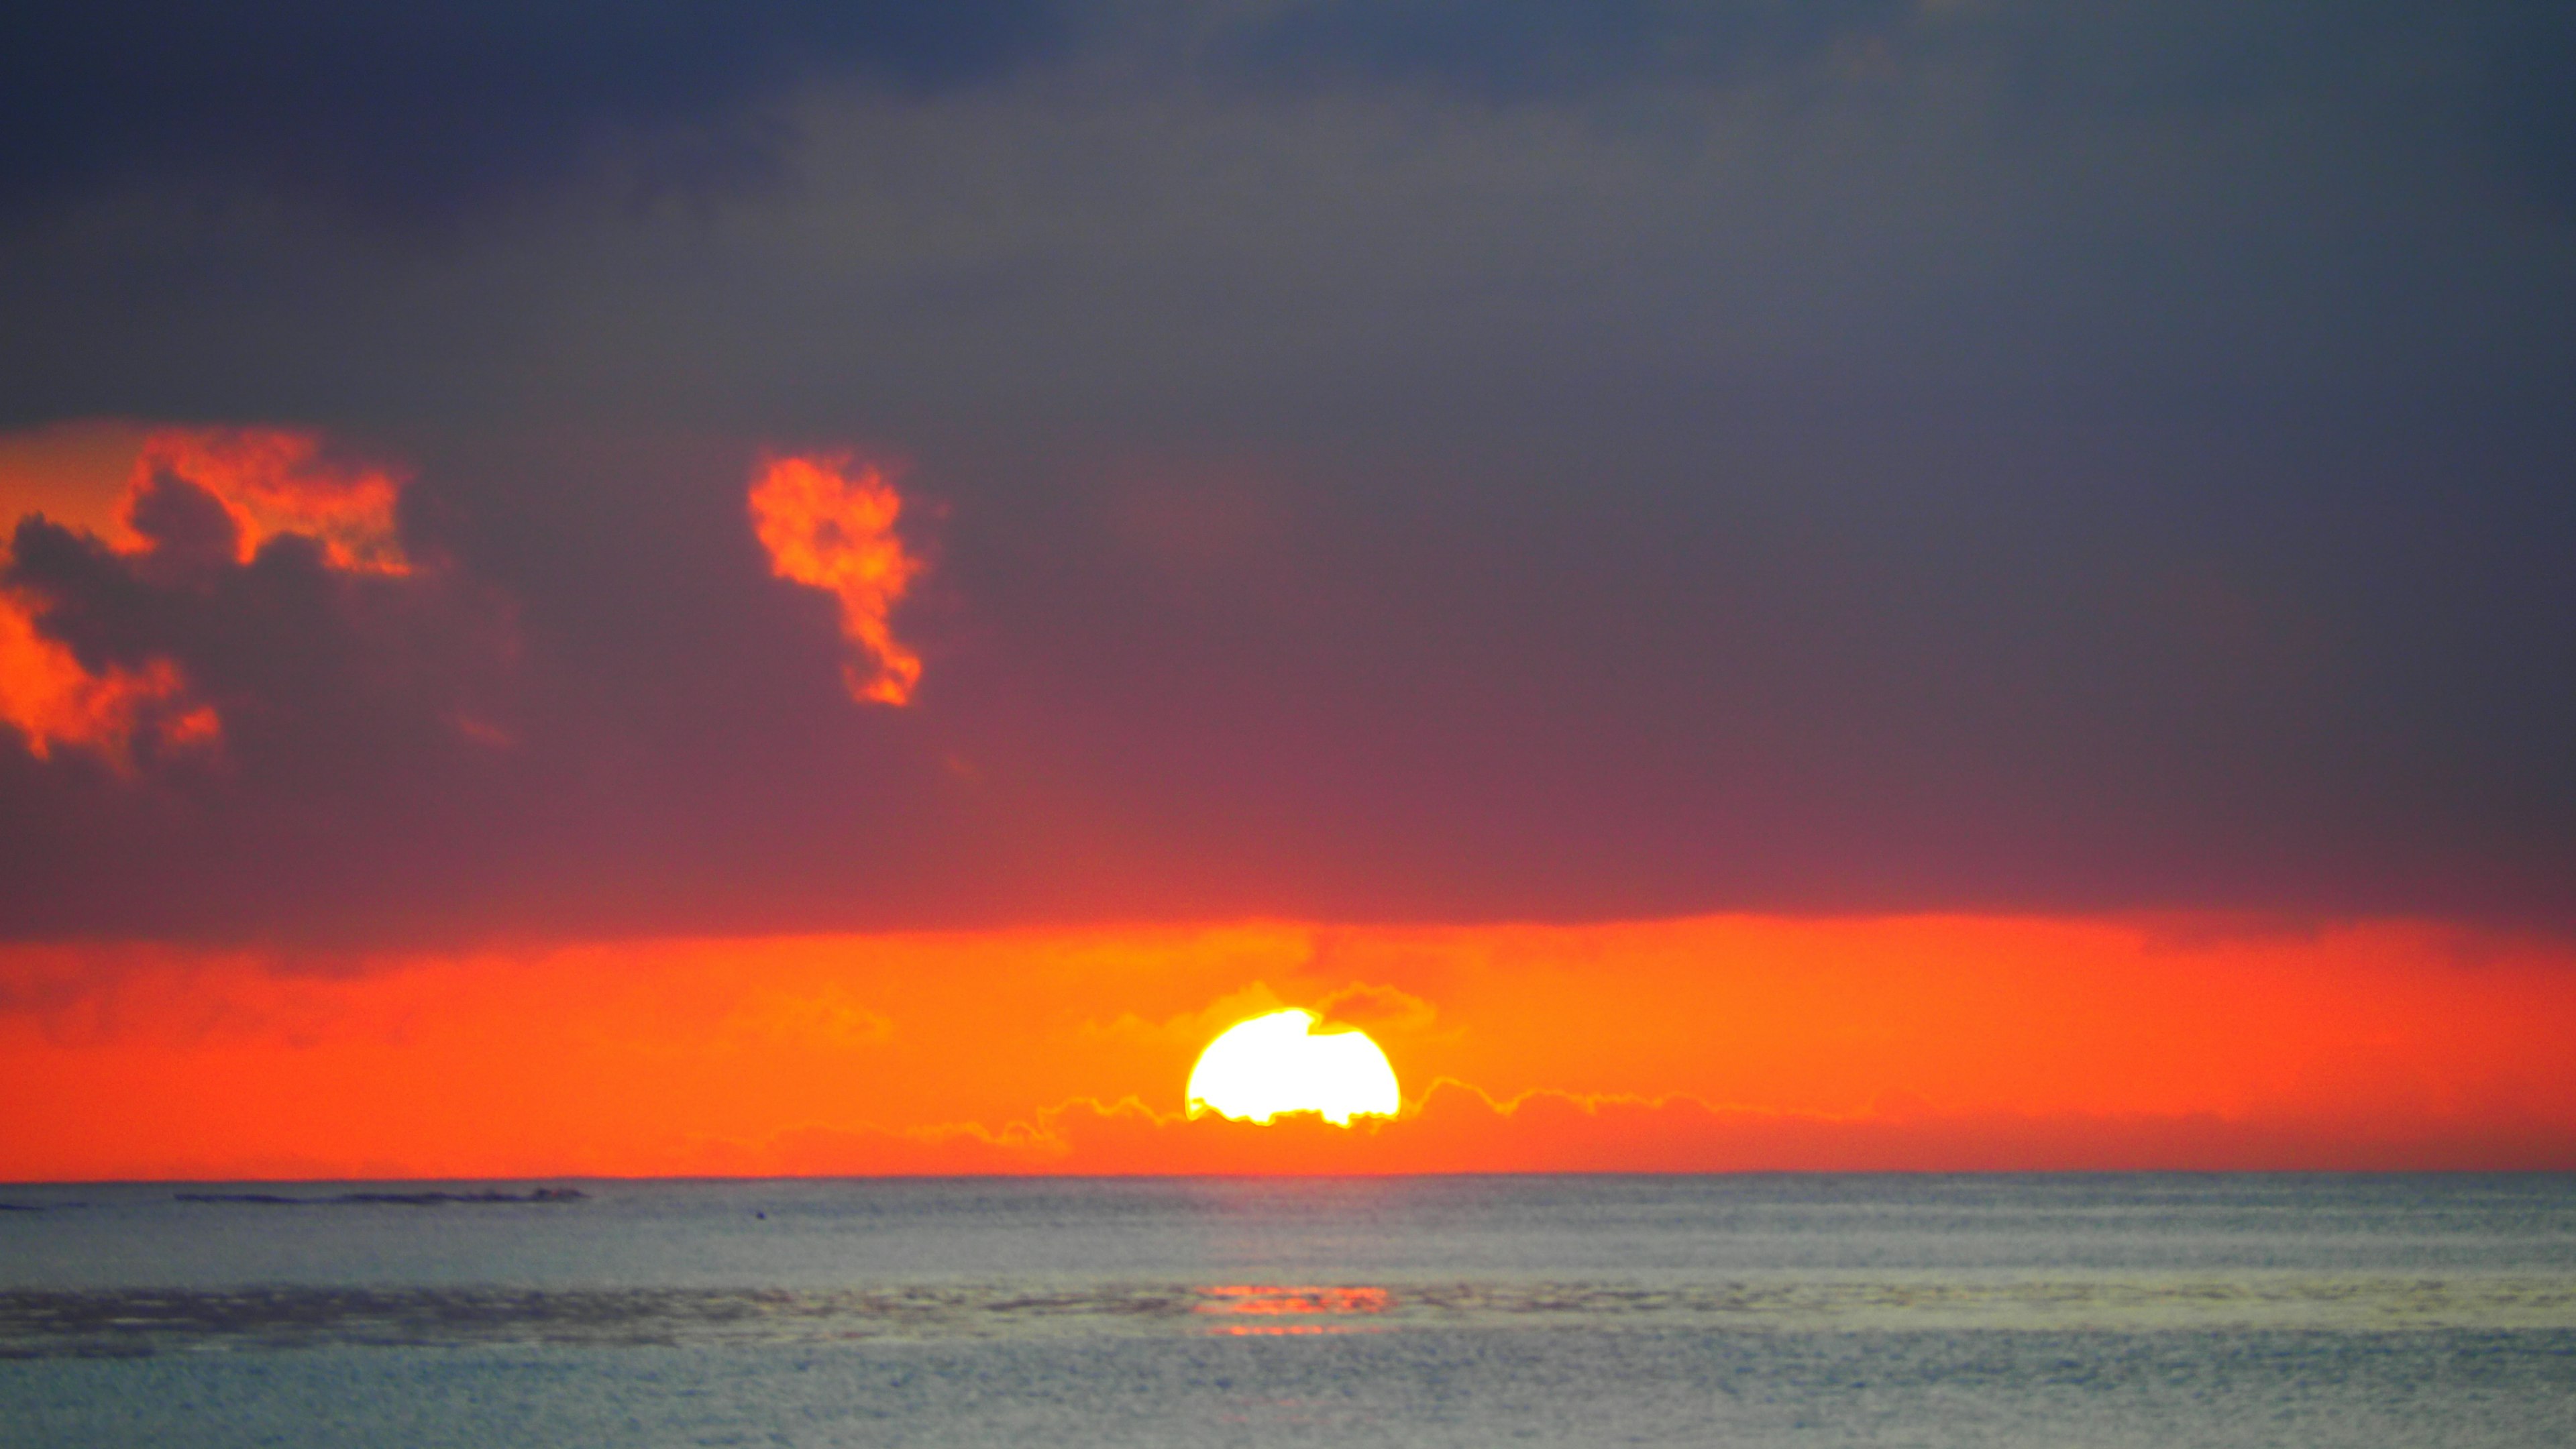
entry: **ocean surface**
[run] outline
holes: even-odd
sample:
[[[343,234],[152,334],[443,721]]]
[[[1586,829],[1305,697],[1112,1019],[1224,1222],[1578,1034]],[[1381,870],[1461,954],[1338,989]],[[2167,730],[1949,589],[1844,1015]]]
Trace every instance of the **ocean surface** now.
[[[565,1181],[538,1183],[0,1186],[0,1445],[1183,1445],[2560,1446],[2576,1444],[2576,1176],[2147,1175],[1462,1177],[1358,1180]]]

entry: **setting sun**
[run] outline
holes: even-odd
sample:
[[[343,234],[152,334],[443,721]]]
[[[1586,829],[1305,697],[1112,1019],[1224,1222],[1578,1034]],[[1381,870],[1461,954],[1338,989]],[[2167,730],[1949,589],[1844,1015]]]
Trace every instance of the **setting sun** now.
[[[1401,1103],[1396,1078],[1381,1048],[1358,1029],[1315,1034],[1313,1014],[1290,1008],[1242,1022],[1222,1033],[1203,1051],[1190,1076],[1187,1092],[1189,1115],[1213,1111],[1225,1117],[1264,1122],[1286,1112],[1316,1112],[1329,1122],[1346,1126],[1355,1115],[1394,1116]]]

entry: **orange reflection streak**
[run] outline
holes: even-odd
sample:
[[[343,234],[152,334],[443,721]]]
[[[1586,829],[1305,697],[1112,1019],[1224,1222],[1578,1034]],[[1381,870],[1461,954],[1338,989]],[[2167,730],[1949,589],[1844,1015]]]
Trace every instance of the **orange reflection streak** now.
[[[398,576],[413,571],[399,540],[395,511],[403,479],[383,468],[343,463],[326,458],[317,434],[275,429],[161,429],[148,434],[129,489],[128,506],[158,475],[177,477],[213,495],[236,524],[238,561],[248,563],[263,543],[279,534],[302,534],[318,542],[330,567],[348,572]]]
[[[777,458],[766,462],[748,495],[756,532],[778,577],[831,592],[840,600],[842,634],[865,657],[866,669],[856,662],[844,664],[844,680],[853,698],[898,706],[909,701],[923,668],[918,657],[893,637],[888,616],[922,566],[894,532],[903,502],[879,468],[865,465],[853,473],[849,455]]]
[[[1296,1286],[1234,1284],[1201,1286],[1197,1291],[1212,1300],[1195,1305],[1194,1311],[1200,1314],[1282,1316],[1377,1314],[1388,1309],[1388,1292],[1380,1287]],[[1351,1325],[1332,1323],[1225,1324],[1209,1329],[1213,1333],[1235,1336],[1307,1335],[1350,1332]]]
[[[1389,1297],[1385,1288],[1370,1286],[1335,1287],[1331,1286],[1205,1285],[1196,1290],[1213,1300],[1196,1305],[1195,1312],[1210,1314],[1284,1315],[1289,1314],[1375,1314],[1387,1310]]]
[[[138,670],[111,665],[102,673],[90,673],[66,646],[38,632],[35,610],[15,595],[0,591],[0,717],[19,730],[36,759],[50,759],[55,744],[91,749],[121,774],[133,771],[132,747],[139,731],[171,747],[210,745],[220,738],[220,722],[210,706],[179,707],[186,689],[181,673],[169,659],[154,659]]]

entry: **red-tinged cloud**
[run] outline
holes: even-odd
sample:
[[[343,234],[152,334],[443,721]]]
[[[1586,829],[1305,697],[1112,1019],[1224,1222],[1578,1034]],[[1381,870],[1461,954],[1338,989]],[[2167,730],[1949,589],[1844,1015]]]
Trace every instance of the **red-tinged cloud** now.
[[[855,464],[848,455],[778,457],[763,464],[748,494],[756,534],[768,553],[775,576],[829,592],[839,600],[841,630],[858,657],[844,665],[844,680],[853,699],[899,706],[909,702],[923,669],[919,657],[894,637],[888,617],[922,567],[895,531],[903,501],[879,467]]]
[[[16,728],[33,757],[51,761],[60,747],[89,751],[123,777],[135,774],[139,750],[155,757],[215,747],[224,737],[222,711],[196,688],[192,673],[145,630],[118,626],[117,615],[132,617],[140,594],[158,590],[183,607],[210,608],[220,571],[248,568],[271,541],[292,536],[314,550],[323,571],[397,579],[413,573],[395,524],[401,477],[388,469],[332,458],[314,433],[263,429],[161,429],[144,433],[106,528],[66,527],[43,510],[69,498],[79,524],[80,478],[0,479],[0,503],[19,493],[43,501],[18,521],[11,547],[0,555],[0,718]],[[90,430],[111,440],[120,429]]]
[[[326,568],[348,573],[399,576],[411,573],[394,519],[402,479],[390,470],[328,457],[317,434],[273,429],[159,429],[144,434],[108,529],[83,535],[129,563],[137,578],[189,572],[191,555],[248,566],[267,542],[284,534],[305,538],[318,548]],[[44,588],[24,584],[0,594],[0,717],[17,728],[34,757],[49,761],[58,746],[89,750],[122,775],[134,774],[138,742],[159,754],[210,747],[220,742],[223,722],[215,706],[194,696],[183,668],[167,654],[89,664],[45,626],[57,602]],[[32,479],[30,492],[56,480]]]
[[[328,566],[340,571],[397,576],[413,571],[399,537],[395,509],[405,477],[383,466],[328,457],[318,433],[273,429],[161,429],[146,436],[125,506],[130,526],[139,503],[166,477],[192,485],[214,499],[233,523],[235,561],[248,565],[267,541],[282,534],[298,534],[317,543]]]
[[[2484,1120],[2433,1113],[2381,1119],[2301,1115],[2275,1110],[2228,1114],[2209,1109],[2154,1113],[2096,1114],[2061,1110],[1936,1112],[1896,1102],[1848,1116],[1718,1107],[1684,1094],[1657,1098],[1536,1091],[1499,1101],[1464,1083],[1442,1081],[1408,1116],[1338,1139],[1309,1125],[1302,1147],[1310,1171],[1593,1172],[2185,1170],[2333,1170],[2562,1167],[2576,1162],[2567,1123],[2539,1118]],[[1132,1115],[1113,1129],[1107,1119],[1061,1119],[1067,1140],[1104,1162],[1152,1155],[1155,1141]],[[1263,1171],[1239,1139],[1203,1144],[1212,1171]]]
[[[268,428],[138,428],[108,423],[55,428],[0,450],[0,516],[14,524],[0,558],[0,716],[38,763],[57,763],[68,749],[90,754],[122,782],[163,763],[218,763],[234,795],[259,800],[279,765],[364,780],[363,771],[403,771],[400,755],[345,762],[347,750],[379,750],[389,735],[450,737],[486,751],[504,748],[511,736],[458,681],[489,683],[511,650],[506,601],[443,570],[423,570],[403,541],[398,511],[407,471],[344,456],[316,433]]]
[[[17,729],[31,755],[49,761],[58,745],[94,751],[120,774],[131,774],[138,737],[166,751],[210,745],[220,740],[221,722],[210,706],[190,702],[178,667],[166,658],[153,658],[138,667],[110,664],[94,673],[65,646],[41,632],[37,607],[15,594],[0,592],[0,718]]]
[[[14,611],[0,644],[0,855],[28,863],[0,877],[0,937],[251,938],[369,949],[515,933],[547,936],[782,928],[828,901],[880,916],[894,900],[944,910],[988,892],[956,817],[957,776],[940,763],[953,747],[884,710],[851,711],[825,660],[847,648],[849,693],[890,704],[910,698],[922,666],[888,614],[922,568],[893,530],[906,505],[881,473],[825,457],[763,463],[752,507],[771,555],[746,546],[745,453],[728,446],[684,475],[644,485],[582,448],[551,458],[431,455],[417,469],[310,430],[162,428],[90,422],[0,437],[0,586]]]
[[[1348,1129],[1296,1114],[1263,1125],[1157,1111],[1133,1098],[1112,1104],[1081,1099],[996,1129],[968,1123],[905,1130],[804,1127],[755,1141],[696,1142],[668,1159],[662,1170],[715,1175],[1382,1175],[1428,1173],[1696,1173],[1749,1171],[2564,1170],[2576,1166],[2571,1124],[2542,1117],[2423,1114],[2383,1117],[2213,1112],[2090,1114],[2060,1111],[1931,1113],[1896,1104],[1847,1117],[1713,1106],[1688,1095],[1648,1098],[1538,1091],[1499,1101],[1469,1084],[1443,1080],[1397,1119],[1357,1119]]]

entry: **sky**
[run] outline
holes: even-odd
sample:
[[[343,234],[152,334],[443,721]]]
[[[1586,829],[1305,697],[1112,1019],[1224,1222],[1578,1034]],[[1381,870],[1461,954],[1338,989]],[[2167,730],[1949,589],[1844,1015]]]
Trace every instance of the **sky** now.
[[[683,1172],[1451,1170],[2217,1166],[2576,1167],[2576,751],[2576,17],[2540,0],[1216,0],[476,4],[421,14],[125,0],[0,25],[0,1090],[43,1111],[0,1128],[0,1179]],[[1293,1004],[1378,1038],[1405,1084],[1406,1116],[1356,1129],[1188,1121],[1179,1098],[1196,1047],[1243,1014]]]

